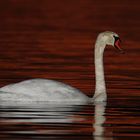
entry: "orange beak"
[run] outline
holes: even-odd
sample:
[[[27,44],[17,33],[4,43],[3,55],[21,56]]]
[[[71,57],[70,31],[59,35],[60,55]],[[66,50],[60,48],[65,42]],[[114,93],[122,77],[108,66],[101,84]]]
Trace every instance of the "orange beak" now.
[[[114,48],[115,47],[118,51],[119,49],[120,53],[124,53],[123,48],[122,50],[120,43],[121,45],[121,41],[119,37],[115,38]]]

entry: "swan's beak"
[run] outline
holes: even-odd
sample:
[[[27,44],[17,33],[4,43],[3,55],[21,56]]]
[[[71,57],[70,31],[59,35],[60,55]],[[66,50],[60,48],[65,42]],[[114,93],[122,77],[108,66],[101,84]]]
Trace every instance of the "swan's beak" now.
[[[121,41],[119,37],[115,39],[114,47],[118,50],[119,50],[120,53],[124,53],[124,50],[122,49],[120,43],[121,45]]]

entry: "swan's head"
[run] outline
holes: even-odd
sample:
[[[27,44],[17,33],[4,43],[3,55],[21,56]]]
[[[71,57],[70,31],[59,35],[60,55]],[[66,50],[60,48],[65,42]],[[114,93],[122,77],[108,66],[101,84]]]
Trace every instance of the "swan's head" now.
[[[110,31],[106,31],[101,33],[100,33],[98,37],[98,40],[105,44],[105,46],[108,45],[110,45],[114,47],[122,53],[123,53],[123,49],[120,47],[120,43],[121,41],[118,35],[118,34],[115,33]]]

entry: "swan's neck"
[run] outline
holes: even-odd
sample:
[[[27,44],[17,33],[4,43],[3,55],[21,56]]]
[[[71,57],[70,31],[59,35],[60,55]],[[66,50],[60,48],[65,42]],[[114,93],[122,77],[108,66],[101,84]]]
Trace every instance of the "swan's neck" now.
[[[103,55],[106,44],[100,40],[100,42],[98,39],[95,45],[95,80],[96,80],[95,82],[96,86],[95,84],[95,89],[94,100],[97,101],[105,101],[106,99],[106,91],[105,80],[104,75],[103,60]]]

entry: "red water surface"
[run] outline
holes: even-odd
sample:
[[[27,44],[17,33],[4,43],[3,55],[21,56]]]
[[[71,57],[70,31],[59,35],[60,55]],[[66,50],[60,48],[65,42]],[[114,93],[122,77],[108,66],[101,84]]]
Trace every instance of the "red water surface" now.
[[[140,43],[139,39],[140,35],[140,2],[137,0],[133,1],[123,0],[109,0],[105,1],[99,0],[63,0],[59,1],[55,0],[27,0],[29,1],[21,0],[5,0],[0,2],[0,19],[1,17],[0,26],[0,86],[32,78],[47,78],[57,80],[71,85],[79,89],[91,97],[94,92],[95,83],[94,68],[94,44],[98,33],[108,30],[113,31],[119,34],[122,41],[121,47],[125,49],[126,54],[118,54],[113,47],[109,46],[107,48],[104,56],[105,72],[108,96],[108,102],[115,101],[113,105],[114,109],[116,107],[118,102],[123,102],[126,107],[130,107],[134,104],[133,108],[137,109],[139,105],[140,93],[139,94],[140,84],[140,65],[139,61]],[[129,124],[135,124],[134,120],[136,119],[138,125],[140,121],[133,116],[133,110],[132,108],[131,113],[126,115],[128,125]],[[137,136],[138,132],[134,131],[133,136]],[[118,123],[117,119],[112,120],[113,123]],[[135,127],[140,128],[134,125],[131,130]],[[123,119],[121,123],[123,126]],[[129,117],[133,117],[130,120]],[[124,135],[128,135],[126,132]]]

